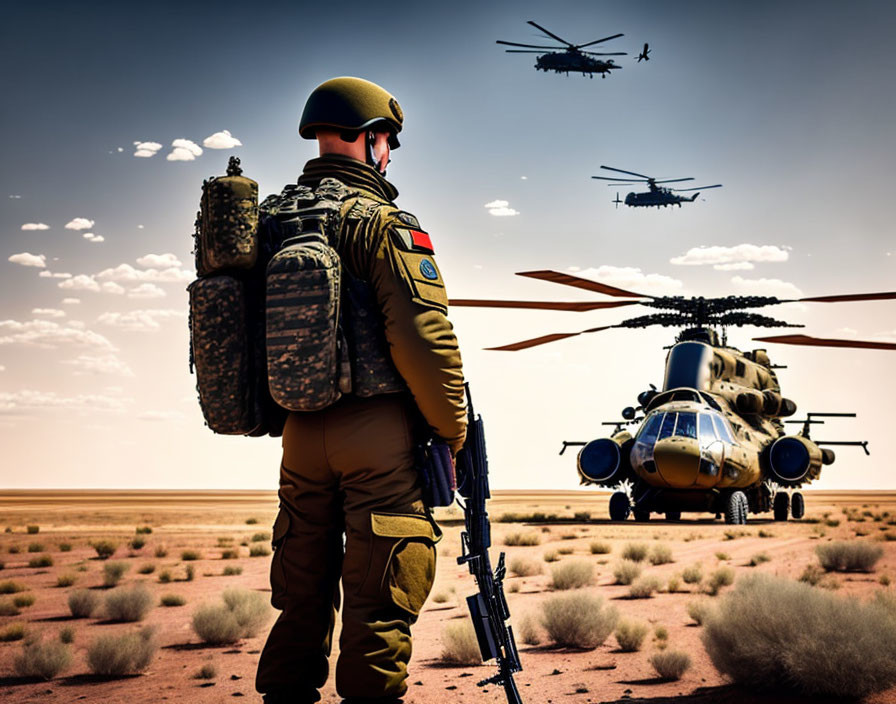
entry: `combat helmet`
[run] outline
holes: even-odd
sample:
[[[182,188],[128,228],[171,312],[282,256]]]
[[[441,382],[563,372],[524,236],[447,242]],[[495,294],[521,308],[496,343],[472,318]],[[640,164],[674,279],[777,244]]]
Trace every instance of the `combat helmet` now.
[[[389,145],[393,150],[400,146],[397,135],[402,129],[403,113],[396,99],[384,89],[375,83],[357,77],[338,77],[322,83],[311,93],[305,105],[299,124],[299,134],[306,139],[314,139],[316,128],[325,126],[342,130],[360,131],[378,122],[386,122],[390,128]]]

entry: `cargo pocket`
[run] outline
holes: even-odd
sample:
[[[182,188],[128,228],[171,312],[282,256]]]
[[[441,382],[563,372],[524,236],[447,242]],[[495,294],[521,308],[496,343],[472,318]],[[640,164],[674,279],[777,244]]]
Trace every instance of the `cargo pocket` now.
[[[415,616],[419,613],[432,587],[435,576],[436,558],[435,544],[442,538],[439,528],[425,516],[416,514],[371,513],[372,541],[368,573],[361,587],[361,593],[387,597],[397,606]]]
[[[289,532],[290,522],[289,514],[285,509],[281,508],[278,513],[273,526],[272,535],[272,548],[273,552],[270,575],[271,589],[272,587],[271,603],[274,607],[281,610],[285,608],[287,592],[286,574],[283,564],[283,550],[286,538]]]

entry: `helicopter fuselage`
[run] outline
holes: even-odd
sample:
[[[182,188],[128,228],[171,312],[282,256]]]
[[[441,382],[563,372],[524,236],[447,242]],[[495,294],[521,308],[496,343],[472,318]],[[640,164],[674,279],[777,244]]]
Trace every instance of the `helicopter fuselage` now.
[[[629,192],[626,196],[624,201],[626,205],[633,207],[664,207],[677,204],[680,208],[682,202],[691,202],[695,201],[699,193],[695,193],[692,197],[685,197],[674,194],[668,189],[659,187],[647,192]]]
[[[553,52],[541,55],[536,58],[535,69],[545,71],[553,71],[560,73],[580,72],[584,75],[598,73],[603,77],[612,70],[622,68],[612,60],[605,61],[594,59],[575,50],[569,50],[560,52]]]

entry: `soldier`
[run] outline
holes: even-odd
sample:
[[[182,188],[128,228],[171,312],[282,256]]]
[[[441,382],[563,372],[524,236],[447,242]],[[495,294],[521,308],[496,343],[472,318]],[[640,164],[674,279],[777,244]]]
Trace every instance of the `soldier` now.
[[[422,501],[414,450],[421,426],[452,458],[466,437],[463,377],[456,337],[448,320],[445,287],[434,260],[431,241],[414,216],[395,207],[396,188],[383,177],[392,149],[396,149],[404,116],[396,100],[380,86],[358,78],[344,77],[324,82],[308,97],[298,130],[303,139],[317,139],[321,156],[308,162],[297,184],[338,194],[340,219],[333,243],[346,275],[362,282],[371,291],[374,329],[369,338],[353,340],[352,355],[369,355],[375,336],[383,337],[382,354],[397,383],[375,383],[364,393],[350,393],[322,411],[290,413],[283,433],[278,515],[273,529],[274,554],[271,567],[272,605],[282,610],[261,653],[255,686],[268,704],[316,702],[328,675],[328,658],[342,579],[342,628],[336,672],[336,691],[348,702],[399,702],[406,689],[407,665],[411,655],[411,628],[431,588],[435,572],[435,544],[442,535]],[[261,205],[276,212],[276,196]],[[353,369],[364,365],[352,358]]]

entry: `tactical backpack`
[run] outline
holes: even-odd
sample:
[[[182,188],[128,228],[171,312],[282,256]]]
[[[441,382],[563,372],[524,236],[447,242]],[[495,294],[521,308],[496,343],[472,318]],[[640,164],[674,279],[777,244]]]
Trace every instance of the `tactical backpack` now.
[[[407,389],[389,356],[380,313],[369,284],[353,276],[343,266],[333,244],[338,236],[347,199],[367,200],[335,179],[323,179],[316,190],[293,184],[257,205],[257,183],[242,176],[238,158],[231,157],[226,176],[205,181],[196,227],[195,252],[198,279],[190,285],[191,370],[195,365],[200,404],[207,424],[217,434],[280,435],[287,411],[315,411],[329,406],[347,392],[363,397]]]

